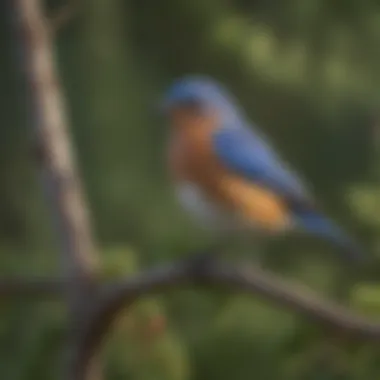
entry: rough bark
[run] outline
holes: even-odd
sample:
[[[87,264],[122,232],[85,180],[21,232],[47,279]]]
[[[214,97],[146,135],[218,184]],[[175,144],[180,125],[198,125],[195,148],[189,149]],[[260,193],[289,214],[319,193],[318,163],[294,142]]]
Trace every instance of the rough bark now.
[[[97,268],[95,246],[91,231],[90,224],[79,176],[76,169],[75,160],[69,137],[67,111],[55,65],[53,44],[48,21],[45,17],[42,2],[38,0],[14,0],[15,12],[19,35],[19,41],[22,48],[23,66],[29,86],[29,95],[32,105],[30,125],[33,129],[39,154],[39,168],[48,206],[50,210],[60,243],[61,261],[65,278],[70,279],[66,284],[66,288],[73,333],[69,340],[71,344],[75,344],[75,334],[87,311],[88,303],[93,297],[95,272]],[[69,351],[73,350],[69,345]]]

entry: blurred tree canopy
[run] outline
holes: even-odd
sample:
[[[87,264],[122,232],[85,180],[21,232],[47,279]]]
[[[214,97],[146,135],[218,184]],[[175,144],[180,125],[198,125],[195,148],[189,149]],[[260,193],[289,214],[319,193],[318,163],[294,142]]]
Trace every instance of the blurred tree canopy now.
[[[56,33],[57,59],[68,102],[75,146],[91,207],[96,231],[102,246],[105,276],[117,276],[133,273],[143,266],[178,256],[204,244],[208,238],[187,220],[173,198],[165,173],[163,156],[166,133],[165,125],[155,112],[155,105],[165,87],[175,78],[188,73],[208,74],[223,82],[236,94],[252,120],[260,126],[286,158],[313,186],[315,193],[332,216],[361,240],[377,264],[380,244],[380,109],[380,2],[372,0],[282,0],[210,0],[206,1],[164,0],[149,3],[138,0],[87,0],[82,2],[70,23]],[[194,291],[182,291],[176,294],[144,300],[120,317],[109,345],[108,379],[174,380],[197,379],[246,379],[253,376],[259,379],[323,379],[372,380],[380,375],[379,353],[374,346],[349,344],[344,340],[329,340],[324,332],[292,315],[268,306],[262,301],[216,293],[200,294]],[[48,215],[43,205],[34,160],[33,139],[27,127],[29,112],[20,54],[7,2],[0,2],[0,84],[2,121],[0,131],[0,258],[3,274],[50,273],[57,271],[56,252]],[[7,380],[58,379],[58,362],[64,330],[64,309],[59,302],[34,305],[25,300],[0,302],[0,377]],[[334,258],[332,249],[289,238],[270,244],[267,251],[271,268],[299,280],[328,295],[333,295],[337,275],[344,270]],[[376,284],[378,272],[374,265],[370,287],[364,282],[353,289],[350,300],[352,306],[375,317],[380,315],[380,289]],[[65,0],[48,0],[46,13],[51,15],[64,4]]]

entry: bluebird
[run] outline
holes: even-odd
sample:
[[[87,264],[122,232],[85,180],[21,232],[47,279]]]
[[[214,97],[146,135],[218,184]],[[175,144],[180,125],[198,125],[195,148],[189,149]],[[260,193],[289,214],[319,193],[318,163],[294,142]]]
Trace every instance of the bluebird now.
[[[303,182],[275,151],[255,125],[250,123],[234,97],[219,83],[209,77],[187,76],[175,82],[167,90],[162,99],[162,108],[170,123],[170,134],[168,146],[168,160],[169,170],[179,199],[184,208],[194,216],[199,223],[226,234],[238,231],[258,231],[263,234],[279,234],[298,231],[324,239],[336,245],[349,259],[359,260],[363,258],[361,251],[355,242],[334,222],[321,211]]]

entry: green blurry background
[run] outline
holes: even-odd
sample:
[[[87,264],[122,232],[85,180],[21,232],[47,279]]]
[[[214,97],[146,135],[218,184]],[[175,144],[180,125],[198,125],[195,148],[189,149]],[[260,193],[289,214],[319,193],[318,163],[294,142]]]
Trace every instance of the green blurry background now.
[[[347,302],[351,307],[375,319],[380,317],[380,284],[376,285],[380,240],[380,3],[374,0],[162,0],[158,1],[126,0],[85,0],[78,16],[57,34],[57,60],[69,107],[74,143],[91,208],[105,274],[111,277],[134,273],[144,267],[185,255],[190,250],[203,247],[209,238],[191,224],[173,199],[164,168],[165,125],[155,112],[155,103],[163,90],[174,78],[189,73],[210,74],[225,83],[238,97],[249,115],[270,137],[278,149],[312,184],[317,197],[333,217],[362,241],[374,263],[373,267],[351,290]],[[143,300],[127,313],[121,315],[108,342],[106,372],[109,380],[265,379],[272,380],[374,380],[380,378],[380,348],[370,344],[351,344],[343,338],[332,339],[320,328],[291,313],[280,310],[260,299],[227,295],[222,292],[179,290],[169,294]],[[2,275],[59,274],[57,250],[31,154],[25,87],[19,67],[21,57],[5,1],[0,6],[0,271]],[[0,378],[6,380],[58,380],[62,339],[65,333],[65,307],[59,302],[40,302],[0,299]],[[294,238],[268,243],[264,259],[269,268],[333,298],[340,281],[349,275],[332,248]],[[51,1],[46,5],[49,10],[55,9],[65,1]]]

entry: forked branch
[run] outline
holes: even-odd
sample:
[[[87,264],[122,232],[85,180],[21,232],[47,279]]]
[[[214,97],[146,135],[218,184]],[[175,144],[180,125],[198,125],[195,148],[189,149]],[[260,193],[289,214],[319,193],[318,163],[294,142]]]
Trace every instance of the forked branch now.
[[[230,265],[214,262],[201,270],[197,269],[187,261],[169,264],[142,273],[136,276],[105,287],[97,303],[89,313],[82,326],[78,326],[75,350],[72,354],[70,372],[73,380],[86,380],[86,369],[94,354],[97,350],[117,313],[123,308],[131,304],[139,297],[180,286],[192,284],[206,286],[217,286],[222,287],[229,291],[236,291],[248,293],[254,296],[262,296],[278,305],[299,313],[327,328],[332,329],[352,338],[380,341],[380,325],[356,314],[344,307],[322,298],[309,290],[300,288],[300,284],[291,284],[258,268],[250,268],[239,266],[234,267]]]

